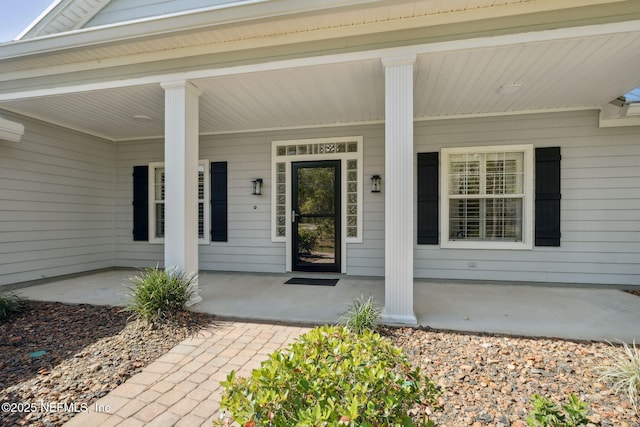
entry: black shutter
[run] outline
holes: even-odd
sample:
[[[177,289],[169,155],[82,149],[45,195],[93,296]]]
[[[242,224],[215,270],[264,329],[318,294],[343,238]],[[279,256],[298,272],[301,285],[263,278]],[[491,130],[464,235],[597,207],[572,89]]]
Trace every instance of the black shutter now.
[[[227,162],[212,162],[210,170],[210,184],[211,194],[210,198],[211,208],[211,241],[222,241],[226,242],[228,240],[227,221]]]
[[[432,152],[430,153],[418,153],[418,161],[417,172],[418,176],[417,189],[417,244],[433,244],[437,245],[439,242],[439,152]]]
[[[536,188],[535,213],[535,246],[560,246],[560,202],[561,198],[560,187],[560,164],[561,158],[560,147],[547,147],[545,148],[536,148],[536,168],[535,175]]]
[[[133,171],[133,241],[148,241],[148,166],[134,166]]]

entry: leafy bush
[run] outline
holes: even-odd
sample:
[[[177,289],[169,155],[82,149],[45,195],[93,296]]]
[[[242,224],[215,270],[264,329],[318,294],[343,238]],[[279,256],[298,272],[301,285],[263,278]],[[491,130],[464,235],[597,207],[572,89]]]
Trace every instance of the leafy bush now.
[[[9,318],[10,315],[24,311],[26,308],[26,301],[21,297],[15,293],[8,291],[0,291],[0,322],[2,322]]]
[[[529,427],[578,427],[585,426],[591,421],[587,418],[588,410],[588,404],[582,401],[576,396],[571,393],[568,404],[562,406],[562,411],[559,406],[548,399],[535,393],[531,398],[533,406],[533,412],[527,421]]]
[[[126,307],[136,316],[151,323],[169,319],[173,317],[179,312],[183,311],[186,303],[190,298],[193,292],[192,284],[196,278],[173,269],[164,270],[156,267],[146,269],[141,273],[129,279],[133,285],[129,287],[131,299]]]
[[[382,316],[381,308],[378,307],[371,295],[366,299],[361,295],[360,297],[352,302],[347,311],[343,314],[339,320],[339,324],[354,332],[359,334],[367,330],[375,330],[381,322]]]
[[[416,421],[408,414],[413,408],[419,412],[429,405],[434,405],[439,393],[433,383],[417,369],[412,368],[402,351],[376,333],[369,331],[357,335],[342,327],[325,326],[312,329],[284,350],[275,351],[249,378],[237,378],[233,371],[222,384],[226,388],[221,404],[241,426],[340,426],[417,426]],[[229,425],[232,419],[213,422],[218,425]],[[421,420],[421,425],[432,426],[432,422]]]
[[[298,231],[298,249],[300,253],[311,254],[316,247],[318,243],[318,232],[301,228]]]
[[[601,375],[601,379],[608,382],[613,382],[613,386],[616,392],[622,392],[626,393],[636,412],[639,413],[640,399],[640,351],[636,348],[635,341],[632,346],[624,343],[622,351],[613,346],[608,353],[609,364],[597,367],[596,371]]]

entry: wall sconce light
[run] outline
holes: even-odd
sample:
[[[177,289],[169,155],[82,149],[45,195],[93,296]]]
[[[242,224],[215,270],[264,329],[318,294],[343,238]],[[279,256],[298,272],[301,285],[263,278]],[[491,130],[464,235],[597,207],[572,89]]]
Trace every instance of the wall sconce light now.
[[[371,192],[374,193],[380,193],[381,191],[381,176],[379,175],[373,175],[371,178]]]
[[[251,181],[252,185],[252,194],[255,195],[261,195],[262,193],[262,184],[263,180],[261,178],[257,178]]]

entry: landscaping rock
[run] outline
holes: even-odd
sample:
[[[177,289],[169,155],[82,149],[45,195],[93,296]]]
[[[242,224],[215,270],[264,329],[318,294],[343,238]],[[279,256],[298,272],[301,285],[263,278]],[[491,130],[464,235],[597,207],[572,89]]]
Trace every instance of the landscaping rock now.
[[[60,426],[156,359],[185,338],[211,323],[213,317],[194,313],[185,313],[173,323],[151,328],[140,322],[128,320],[130,314],[118,307],[29,302],[27,311],[0,325],[0,404],[9,404],[8,411],[0,410],[0,426],[24,425],[29,426]],[[47,354],[36,359],[30,357],[31,353],[44,349]]]
[[[443,391],[442,408],[433,412],[430,418],[440,427],[472,426],[477,427],[501,426],[524,427],[531,410],[530,397],[536,393],[552,399],[556,403],[565,404],[571,392],[590,404],[590,418],[595,426],[606,427],[623,426],[640,427],[640,419],[629,404],[626,396],[613,393],[608,386],[598,381],[598,376],[592,368],[605,363],[604,351],[610,344],[590,342],[574,342],[560,339],[511,337],[485,334],[471,334],[443,331],[406,328],[390,328],[384,331],[394,343],[404,349],[412,363],[420,367]]]
[[[592,368],[605,362],[604,353],[610,344],[449,332],[423,327],[419,330],[410,328],[386,329],[385,333],[397,345],[402,347],[412,363],[421,368],[444,392],[439,399],[440,409],[427,408],[426,412],[438,427],[525,427],[527,416],[531,411],[530,396],[536,392],[558,403],[565,403],[571,392],[590,404],[591,427],[640,427],[640,421],[625,396],[614,393],[610,384],[599,380]],[[28,311],[0,325],[0,403],[37,405],[25,411],[0,412],[0,426],[61,426],[86,405],[91,405],[186,337],[214,320],[211,316],[186,312],[177,323],[153,328],[128,320],[129,313],[115,307],[30,302]],[[53,412],[40,404],[74,405],[80,409]],[[29,356],[36,351],[46,351],[46,355],[34,359]]]

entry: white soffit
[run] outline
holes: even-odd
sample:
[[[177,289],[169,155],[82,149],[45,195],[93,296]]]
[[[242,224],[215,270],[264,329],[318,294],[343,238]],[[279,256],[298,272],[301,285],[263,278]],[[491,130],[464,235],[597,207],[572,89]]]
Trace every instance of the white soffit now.
[[[415,68],[414,109],[416,119],[421,120],[576,109],[595,109],[640,85],[640,30],[625,33],[532,42],[450,51],[436,51],[419,55]],[[201,132],[210,133],[381,122],[384,118],[384,79],[380,58],[303,66],[306,61],[294,61],[289,66],[251,73],[252,67],[211,77],[192,77],[194,82],[203,92],[200,101]],[[163,136],[164,130],[164,93],[158,83],[0,102],[2,108],[114,140]],[[512,95],[501,95],[496,91],[500,86],[521,81],[523,89]],[[137,121],[132,118],[137,115],[149,116],[151,120]]]
[[[420,56],[417,65],[415,87],[415,117],[436,117],[550,109],[591,107],[598,108],[640,83],[640,56],[632,52],[640,52],[640,32],[627,34],[526,44],[488,49],[437,53]],[[522,83],[522,89],[512,95],[502,95],[496,92],[502,85]]]
[[[222,18],[228,13],[236,13],[233,8],[208,13],[191,13],[171,18],[161,17],[151,21],[84,29],[34,40],[27,46],[0,45],[0,57],[16,58],[43,53],[47,54],[0,64],[0,73],[28,72],[30,76],[40,75],[38,69],[47,68],[46,72],[63,71],[73,69],[88,69],[107,64],[122,65],[209,53],[269,46],[280,43],[309,41],[455,23],[607,3],[620,3],[622,0],[568,0],[561,2],[554,0],[469,0],[444,1],[440,0],[403,1],[391,0],[325,1],[315,0],[316,6],[295,0],[288,13],[259,21],[254,19],[267,17],[267,11],[277,5],[287,5],[287,0],[267,0],[264,6],[257,3],[256,7],[264,7],[263,16],[241,19],[242,15],[230,15],[228,23]],[[131,30],[149,27],[148,34],[127,34]],[[56,52],[67,48],[91,46],[91,49],[76,49],[65,52]],[[135,37],[150,35],[143,40],[135,41]],[[167,19],[174,19],[178,22],[163,22]],[[100,0],[76,0],[96,2]]]

